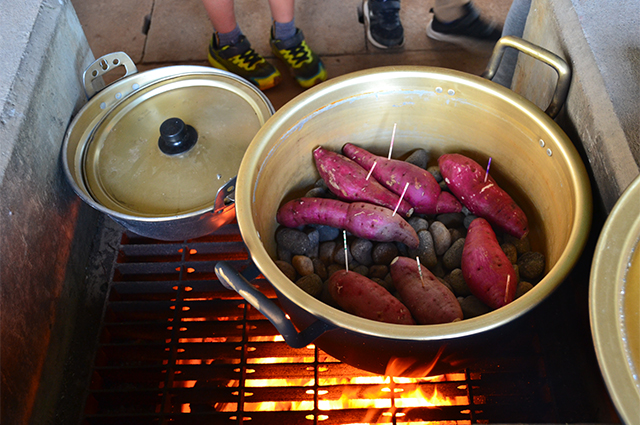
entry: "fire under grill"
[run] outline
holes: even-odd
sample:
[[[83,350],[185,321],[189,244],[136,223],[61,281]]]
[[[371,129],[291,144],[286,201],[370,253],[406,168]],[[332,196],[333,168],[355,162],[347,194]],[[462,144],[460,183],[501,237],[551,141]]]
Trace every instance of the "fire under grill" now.
[[[477,365],[455,373],[427,378],[393,378],[371,374],[342,363],[313,345],[300,349],[289,347],[268,320],[235,293],[222,287],[214,272],[214,265],[221,260],[229,261],[241,270],[251,264],[236,223],[232,223],[203,238],[176,243],[160,242],[123,232],[113,254],[113,266],[109,274],[109,286],[89,383],[86,388],[81,424],[330,424],[384,423],[403,424],[439,423],[443,424],[600,422],[607,396],[600,387],[590,392],[591,378],[599,372],[589,356],[576,358],[574,354],[591,349],[588,340],[584,348],[572,341],[584,331],[564,328],[554,334],[549,331],[558,320],[556,305],[543,305],[520,320],[517,331],[495,349],[495,355],[477,361]],[[272,299],[276,297],[268,281],[260,276],[252,282]]]

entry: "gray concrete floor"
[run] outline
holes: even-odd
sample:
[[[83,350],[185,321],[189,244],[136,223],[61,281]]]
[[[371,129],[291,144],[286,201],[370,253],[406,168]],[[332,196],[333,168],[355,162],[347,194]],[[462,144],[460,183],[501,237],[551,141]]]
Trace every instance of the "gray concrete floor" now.
[[[491,52],[468,52],[450,44],[432,40],[426,37],[425,30],[433,0],[402,0],[401,18],[405,29],[405,45],[401,50],[392,52],[380,50],[366,43],[363,26],[359,23],[357,10],[361,0],[305,0],[296,3],[296,25],[302,29],[309,44],[324,62],[330,78],[359,70],[388,65],[421,65],[447,68],[480,75],[487,64]],[[115,51],[124,51],[134,60],[140,72],[152,68],[176,64],[188,64],[207,65],[207,46],[212,33],[212,27],[200,0],[71,0],[96,58]],[[302,91],[279,61],[272,56],[268,44],[268,37],[271,18],[267,0],[236,0],[236,13],[239,25],[251,42],[253,47],[279,68],[285,77],[280,85],[264,92],[277,109]],[[503,23],[512,0],[474,0],[484,17]]]

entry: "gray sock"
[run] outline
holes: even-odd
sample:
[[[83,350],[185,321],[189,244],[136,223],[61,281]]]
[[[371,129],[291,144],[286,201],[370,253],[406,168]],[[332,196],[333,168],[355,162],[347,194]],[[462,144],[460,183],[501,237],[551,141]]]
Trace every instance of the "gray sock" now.
[[[281,41],[286,40],[292,38],[296,34],[295,19],[290,20],[292,21],[285,23],[281,23],[274,20],[274,38]]]
[[[224,33],[218,33],[219,44],[221,48],[222,47],[228,45],[232,45],[237,43],[243,34],[238,25],[236,23],[236,27],[230,32]]]

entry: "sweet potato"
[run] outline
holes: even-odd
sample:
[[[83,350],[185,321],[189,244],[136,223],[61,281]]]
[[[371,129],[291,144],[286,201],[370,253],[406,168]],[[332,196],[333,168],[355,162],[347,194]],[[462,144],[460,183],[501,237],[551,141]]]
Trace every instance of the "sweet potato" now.
[[[319,198],[298,198],[287,203],[279,208],[276,219],[281,225],[293,228],[309,224],[315,224],[326,225],[347,230],[355,236],[376,241],[387,242],[395,241],[403,243],[412,248],[418,248],[419,240],[416,232],[399,214],[393,215],[393,211],[383,207],[363,202],[348,203],[333,199]]]
[[[521,238],[527,235],[529,230],[527,217],[523,211],[504,190],[500,188],[490,174],[485,182],[486,170],[475,161],[461,154],[443,154],[438,160],[440,171],[446,183],[452,192],[474,215],[484,218],[497,227],[517,238]]]
[[[425,267],[421,265],[422,275],[421,280],[417,261],[407,257],[396,257],[390,264],[391,276],[396,289],[417,323],[422,324],[432,324],[447,323],[463,319],[462,309],[455,295],[443,284]]]
[[[461,264],[463,276],[472,294],[490,307],[495,309],[510,303],[514,298],[517,286],[517,278],[513,267],[498,243],[496,236],[488,221],[482,218],[476,218],[470,223],[463,250]]]
[[[409,183],[404,197],[414,209],[416,214],[435,214],[461,211],[461,204],[453,197],[448,194],[441,197],[441,188],[431,173],[412,164],[407,162],[375,155],[353,144],[348,143],[343,146],[344,154],[368,171],[377,163],[372,172],[372,176],[385,187],[398,195],[402,194],[407,183]]]
[[[374,282],[366,277],[351,271],[341,270],[333,274],[328,281],[328,289],[334,301],[342,308],[352,314],[369,319],[383,322],[401,324],[416,324],[407,307],[380,285]]]
[[[384,187],[373,178],[366,179],[369,172],[345,156],[335,152],[327,150],[318,146],[313,152],[315,163],[320,175],[331,191],[342,200],[351,201],[363,201],[378,205],[395,210],[397,205],[397,213],[409,218],[413,212],[412,206],[405,200],[400,201],[400,196]]]

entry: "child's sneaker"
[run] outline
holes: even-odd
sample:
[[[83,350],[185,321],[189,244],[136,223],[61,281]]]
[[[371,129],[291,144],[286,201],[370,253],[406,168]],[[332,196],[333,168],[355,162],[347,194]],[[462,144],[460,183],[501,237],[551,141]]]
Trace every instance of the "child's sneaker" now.
[[[271,48],[274,55],[286,63],[289,67],[293,75],[300,86],[304,88],[308,88],[327,79],[327,73],[325,68],[319,57],[311,50],[304,39],[304,35],[300,29],[296,29],[296,33],[292,38],[285,40],[278,40],[273,38],[273,30],[272,28],[270,42]]]
[[[492,48],[501,36],[502,30],[495,23],[486,21],[481,18],[480,13],[470,2],[463,6],[465,9],[465,15],[459,19],[449,23],[443,23],[437,20],[431,9],[432,18],[427,27],[427,36],[436,40],[452,43],[471,51],[480,50],[484,50]]]
[[[404,30],[399,16],[400,10],[400,1],[390,0],[363,0],[363,15],[367,38],[375,47],[382,49],[400,48],[404,43]]]
[[[229,71],[246,79],[255,85],[261,90],[265,90],[273,87],[279,83],[281,79],[281,75],[279,71],[254,50],[252,49],[248,40],[243,34],[237,43],[220,47],[217,35],[214,34],[210,43],[209,48],[208,60],[213,67]]]

